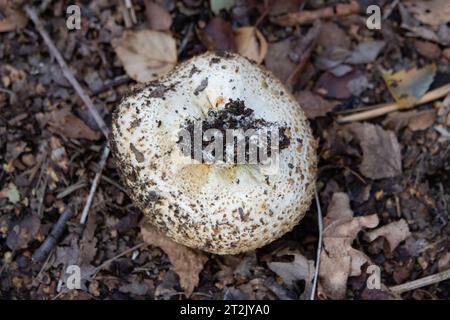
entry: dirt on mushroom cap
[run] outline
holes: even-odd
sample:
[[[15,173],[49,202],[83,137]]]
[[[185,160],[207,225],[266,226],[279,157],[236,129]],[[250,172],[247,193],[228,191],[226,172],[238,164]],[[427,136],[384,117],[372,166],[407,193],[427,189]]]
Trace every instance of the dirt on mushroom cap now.
[[[258,248],[280,237],[294,227],[304,215],[310,204],[313,195],[316,170],[316,142],[313,137],[307,119],[296,101],[280,81],[269,72],[238,55],[205,53],[181,64],[165,77],[125,99],[114,113],[112,129],[112,149],[118,163],[118,168],[134,202],[149,218],[152,223],[174,240],[188,246],[219,254],[232,254]],[[192,163],[192,159],[183,155],[177,145],[179,128],[189,119],[204,119],[209,112],[222,110],[230,99],[244,101],[246,106],[253,110],[256,118],[276,123],[289,129],[289,146],[280,152],[277,172],[273,175],[264,166],[242,164],[228,165]]]

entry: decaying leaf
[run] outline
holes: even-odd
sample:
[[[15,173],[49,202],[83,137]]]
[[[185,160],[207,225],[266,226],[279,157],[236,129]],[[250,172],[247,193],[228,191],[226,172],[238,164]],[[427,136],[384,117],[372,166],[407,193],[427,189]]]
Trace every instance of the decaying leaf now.
[[[78,139],[97,140],[100,138],[100,133],[93,130],[85,124],[82,120],[77,117],[71,112],[69,108],[64,108],[59,110],[53,111],[49,116],[49,122],[48,122],[50,129],[68,138]]]
[[[240,27],[235,32],[235,41],[238,52],[242,55],[250,59],[256,61],[259,65],[263,61],[267,53],[268,47],[267,42],[261,32],[257,28],[253,27]]]
[[[379,126],[368,123],[354,123],[348,126],[349,130],[360,143],[363,153],[363,159],[360,165],[360,172],[365,176],[372,179],[391,178],[402,174],[402,162],[400,145],[394,132],[387,130],[385,130]]]
[[[381,236],[385,238],[389,244],[389,248],[391,252],[395,250],[399,244],[411,235],[408,224],[407,224],[406,220],[402,219],[391,223],[369,232],[365,233],[365,237],[370,243],[376,239]]]
[[[313,119],[320,116],[325,116],[328,112],[332,111],[337,104],[337,102],[333,101],[327,100],[316,94],[308,90],[298,92],[294,94],[298,102],[306,114],[309,119]]]
[[[38,233],[41,223],[40,218],[32,214],[26,216],[17,224],[9,231],[6,241],[6,245],[12,250],[16,250],[26,248],[29,242],[34,239],[35,235]]]
[[[204,28],[198,31],[198,35],[202,43],[210,50],[216,50],[226,52],[224,51],[236,52],[236,47],[234,39],[234,34],[230,23],[224,19],[220,17],[213,17]]]
[[[358,46],[354,49],[346,60],[347,63],[354,64],[365,64],[373,62],[377,57],[381,51],[385,46],[385,41],[366,41],[368,42],[363,42],[357,45]]]
[[[435,27],[450,22],[450,8],[448,0],[409,0],[407,1],[403,1],[402,3],[409,12],[411,12],[414,17],[421,22]]]
[[[177,55],[175,39],[169,34],[163,32],[151,30],[143,30],[139,31],[125,31],[121,38],[112,40],[112,45],[115,51],[123,65],[127,74],[133,79],[139,82],[149,82],[170,71],[177,64]]]
[[[173,271],[177,273],[180,278],[181,287],[184,289],[187,296],[191,295],[199,280],[199,274],[203,268],[204,265],[208,259],[206,255],[200,251],[186,247],[173,241],[160,232],[147,222],[143,222],[141,225],[141,233],[145,242],[153,246],[160,247],[168,256],[173,267]]]
[[[348,73],[343,76],[338,77],[328,72],[323,73],[318,80],[314,88],[314,91],[319,93],[324,96],[331,98],[340,99],[346,99],[351,97],[354,91],[352,87],[352,81],[360,78],[365,75],[359,70],[355,69]]]
[[[297,281],[301,280],[305,280],[305,288],[303,294],[302,293],[303,298],[310,296],[310,292],[314,275],[314,261],[306,259],[304,256],[296,252],[291,252],[287,251],[277,255],[287,255],[294,256],[294,260],[291,262],[270,262],[267,264],[269,268],[282,278],[284,282],[287,286],[292,287]]]
[[[371,260],[363,253],[351,247],[352,243],[360,231],[364,228],[373,228],[377,226],[379,222],[378,216],[376,214],[365,216],[354,217],[350,206],[348,194],[338,192],[333,194],[328,210],[327,215],[324,219],[323,242],[324,246],[321,255],[321,260],[319,272],[320,280],[320,294],[336,299],[341,299],[345,297],[348,276],[357,276],[361,274],[361,266]]]
[[[268,52],[265,60],[265,64],[268,69],[277,77],[283,82],[285,82],[291,74],[297,64],[290,59],[289,55],[295,44],[296,38],[291,37],[282,41],[269,44],[268,48]]]
[[[2,19],[0,19],[0,33],[3,32],[7,32],[16,30],[24,28],[27,25],[28,21],[27,17],[25,14],[18,10],[10,8],[6,8],[4,14],[7,16]],[[0,7],[0,9],[4,9],[2,8]]]
[[[407,70],[402,70],[395,73],[384,73],[383,78],[389,90],[396,102],[400,107],[407,108],[411,106],[423,96],[428,90],[433,80],[436,73],[436,64],[431,64],[420,69],[414,68]]]
[[[384,127],[392,130],[397,131],[407,126],[410,130],[414,131],[418,131],[427,129],[431,127],[434,123],[436,119],[436,109],[428,109],[420,111],[416,110],[412,110],[404,112],[398,112],[390,113],[383,122]]]
[[[152,30],[169,30],[172,24],[172,18],[170,14],[165,7],[156,1],[152,0],[145,0],[145,11],[147,19],[147,23]]]

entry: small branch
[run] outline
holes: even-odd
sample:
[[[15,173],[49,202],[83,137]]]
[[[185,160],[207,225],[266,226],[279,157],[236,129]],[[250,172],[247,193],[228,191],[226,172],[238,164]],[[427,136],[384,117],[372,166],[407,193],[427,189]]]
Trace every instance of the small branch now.
[[[132,252],[142,247],[148,246],[148,244],[144,242],[142,242],[124,251],[110,259],[107,260],[100,265],[96,267],[92,274],[92,278],[94,278],[99,271],[100,271],[111,263],[119,258]]]
[[[49,254],[57,244],[65,229],[67,221],[73,216],[73,210],[69,204],[59,218],[55,225],[53,227],[52,231],[38,249],[33,253],[32,259],[39,262],[42,262],[46,260]]]
[[[73,87],[90,112],[106,139],[109,139],[109,129],[88,95],[84,91],[80,84],[76,79],[72,72],[69,68],[64,59],[54,44],[48,33],[46,31],[37,13],[28,4],[25,8],[26,13],[33,22],[37,30],[40,34],[52,55],[54,56],[60,66],[65,77]],[[86,221],[88,212],[92,203],[93,198],[96,191],[99,180],[109,154],[110,150],[108,145],[106,145],[103,152],[100,162],[100,168],[95,177],[90,190],[87,201],[83,210],[80,221],[83,225]]]
[[[115,78],[108,80],[107,80],[97,89],[92,91],[92,95],[97,95],[113,88],[120,85],[128,83],[131,79],[126,75],[122,75]]]
[[[37,30],[40,34],[48,48],[50,52],[55,58],[60,66],[64,75],[69,82],[73,87],[81,99],[88,108],[98,126],[107,139],[109,135],[109,130],[100,114],[98,112],[89,96],[85,94],[85,93],[78,81],[76,79],[66,63],[64,59],[54,44],[34,9],[32,9],[29,5],[25,6],[25,11],[29,17],[34,23]]]
[[[315,10],[307,10],[296,12],[284,14],[277,16],[271,18],[271,21],[279,25],[286,27],[295,26],[299,24],[310,24],[317,20],[345,16],[360,12],[360,6],[358,2],[354,0],[347,4],[338,4],[331,6]]]
[[[443,271],[439,273],[432,275],[416,280],[399,285],[391,287],[390,288],[391,291],[395,293],[399,294],[433,284],[450,279],[450,268],[449,270]]]
[[[106,144],[103,150],[99,164],[99,168],[96,174],[92,183],[88,197],[81,216],[80,221],[81,224],[85,224],[85,223],[87,219],[88,213],[92,203],[97,187],[99,181],[106,163],[108,157],[110,152],[110,149],[108,144]]]
[[[337,122],[342,123],[372,119],[389,113],[395,111],[410,109],[421,104],[427,103],[443,97],[447,95],[450,91],[450,83],[439,88],[433,90],[424,95],[415,103],[411,106],[406,108],[399,107],[395,102],[391,103],[386,103],[373,106],[369,107],[370,110],[365,111],[346,116],[341,116],[337,118]]]
[[[315,293],[316,291],[319,272],[321,251],[323,239],[323,220],[319,197],[316,189],[315,192],[315,197],[317,209],[318,226],[319,230],[319,237],[317,250],[316,259],[316,266],[311,293],[310,300],[314,300],[315,298]]]

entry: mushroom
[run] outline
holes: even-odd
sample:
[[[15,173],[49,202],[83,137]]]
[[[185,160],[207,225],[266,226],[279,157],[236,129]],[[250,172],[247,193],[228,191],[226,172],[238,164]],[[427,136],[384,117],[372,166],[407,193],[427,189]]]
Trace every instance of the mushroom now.
[[[195,57],[179,65],[167,75],[125,98],[113,113],[111,147],[121,178],[133,201],[154,226],[180,244],[218,254],[235,254],[255,249],[270,243],[292,229],[303,218],[313,198],[317,168],[316,143],[307,120],[301,108],[285,86],[267,70],[236,54],[206,53]],[[204,149],[205,136],[200,144],[200,159],[192,156],[199,147],[198,143],[185,152],[190,140],[180,139],[180,132],[192,134],[194,123],[198,123],[201,130],[207,128],[222,132],[231,129],[254,128],[258,133],[265,132],[267,139],[257,140],[260,150],[264,146],[272,150],[274,157],[259,156],[260,163],[237,162],[236,148],[224,148],[224,153],[233,161],[211,161]],[[250,159],[249,148],[246,144],[245,159]],[[219,149],[215,149],[215,154],[220,154]]]

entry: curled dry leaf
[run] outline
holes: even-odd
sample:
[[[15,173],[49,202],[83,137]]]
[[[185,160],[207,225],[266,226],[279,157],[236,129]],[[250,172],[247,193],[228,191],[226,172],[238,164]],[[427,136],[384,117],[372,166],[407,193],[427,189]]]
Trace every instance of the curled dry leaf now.
[[[149,82],[170,71],[177,64],[177,55],[175,39],[169,34],[163,32],[151,30],[143,30],[139,31],[125,31],[121,38],[112,40],[112,45],[115,51],[123,65],[127,74],[133,79],[139,82]]]
[[[199,274],[203,268],[204,265],[208,259],[206,255],[200,251],[188,248],[171,240],[150,224],[146,222],[141,224],[141,232],[143,239],[147,244],[161,248],[167,255],[173,267],[173,271],[177,273],[180,278],[180,283],[186,294],[189,297],[192,293],[199,280]]]
[[[327,215],[324,219],[323,241],[324,247],[321,254],[321,262],[319,270],[320,282],[320,290],[319,295],[324,295],[336,299],[341,299],[345,297],[348,276],[357,276],[361,274],[361,266],[370,260],[365,254],[355,249],[351,246],[358,233],[364,228],[373,228],[377,226],[379,222],[377,214],[366,216],[353,217],[353,213],[350,207],[349,198],[347,194],[338,192],[333,194],[328,210]]]
[[[289,251],[277,255],[287,255],[294,256],[294,260],[291,262],[270,262],[267,264],[270,269],[283,279],[284,283],[291,288],[297,281],[301,280],[305,280],[305,288],[301,298],[305,298],[309,296],[312,285],[312,281],[314,276],[314,261],[306,259],[304,256],[296,252],[289,252]]]
[[[50,129],[68,138],[78,139],[97,140],[101,137],[100,133],[96,132],[89,127],[80,119],[70,112],[69,108],[64,108],[59,110],[53,111],[49,116],[49,122],[48,122]]]
[[[363,159],[360,165],[360,172],[365,176],[372,179],[391,178],[402,174],[402,162],[400,145],[396,136],[393,131],[385,130],[379,126],[368,123],[353,123],[347,127],[354,136],[355,138],[359,140],[363,153]]]
[[[172,24],[172,18],[170,14],[163,5],[153,0],[145,0],[145,11],[147,19],[147,23],[151,29],[156,30],[169,30]]]
[[[309,119],[313,119],[320,116],[325,116],[328,112],[332,111],[337,104],[337,102],[327,100],[316,94],[308,90],[300,91],[294,94],[297,100]]]
[[[424,95],[428,90],[433,80],[436,73],[436,64],[431,64],[419,69],[413,68],[409,70],[404,70],[394,73],[384,73],[383,78],[389,90],[396,102],[401,107],[406,108],[410,107]]]
[[[264,59],[267,53],[268,47],[267,42],[261,32],[257,28],[253,27],[240,27],[235,32],[235,41],[238,53],[260,64]]]
[[[395,250],[399,244],[411,235],[407,222],[403,219],[391,223],[376,229],[365,234],[365,238],[370,242],[376,240],[379,236],[385,237],[389,245],[389,248],[391,252]]]

